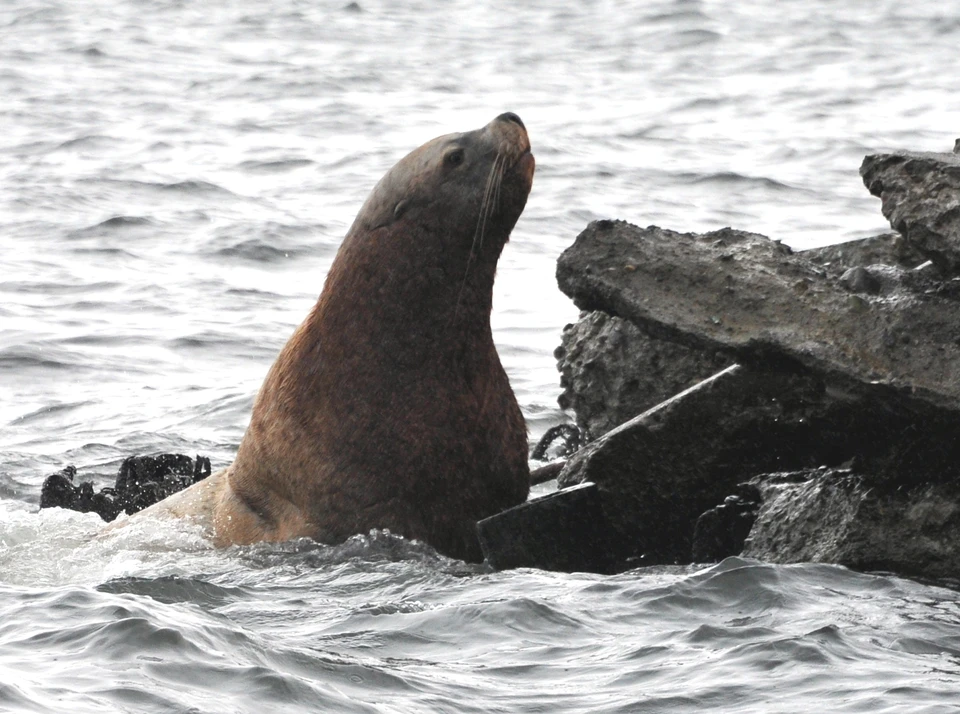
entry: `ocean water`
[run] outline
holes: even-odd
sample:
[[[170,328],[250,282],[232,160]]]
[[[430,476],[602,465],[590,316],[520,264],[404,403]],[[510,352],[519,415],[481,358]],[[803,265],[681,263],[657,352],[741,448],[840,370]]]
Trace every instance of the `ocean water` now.
[[[96,516],[37,508],[43,476],[71,462],[101,487],[126,455],[167,451],[208,454],[218,466],[232,460],[257,389],[275,354],[317,297],[339,242],[375,181],[405,153],[438,134],[476,128],[505,110],[517,112],[528,127],[538,165],[533,193],[500,263],[493,318],[495,338],[534,438],[569,417],[556,406],[559,384],[552,352],[576,310],[554,285],[554,260],[594,218],[620,218],[684,231],[734,227],[760,232],[801,248],[869,236],[889,229],[856,173],[864,154],[896,148],[949,151],[960,132],[960,7],[939,1],[717,0],[466,2],[182,0],[5,0],[0,12],[0,712],[960,712],[960,597],[956,588],[819,565],[775,566],[732,558],[716,566],[640,569],[613,577],[522,570],[502,573],[440,557],[428,547],[374,532],[332,548],[305,541],[216,551],[183,524],[147,524],[103,537]]]

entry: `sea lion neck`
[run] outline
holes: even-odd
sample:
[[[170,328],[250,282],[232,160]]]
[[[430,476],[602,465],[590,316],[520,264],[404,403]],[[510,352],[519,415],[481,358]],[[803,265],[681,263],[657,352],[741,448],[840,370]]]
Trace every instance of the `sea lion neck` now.
[[[490,322],[496,256],[484,255],[469,266],[466,254],[454,261],[444,260],[443,250],[430,245],[430,236],[421,236],[425,254],[411,256],[409,252],[389,249],[395,233],[410,229],[405,222],[399,222],[377,235],[369,234],[377,240],[359,242],[342,250],[330,271],[323,291],[309,319],[320,342],[321,352],[352,353],[362,360],[362,355],[384,355],[413,369],[432,369],[435,365],[462,358],[464,352],[495,356]]]
[[[452,232],[448,227],[410,217],[405,217],[387,226],[359,235],[348,235],[327,277],[318,305],[329,310],[341,305],[349,310],[359,290],[383,320],[397,319],[450,322],[454,316],[451,311],[460,301],[459,319],[489,320],[494,280],[499,257],[506,242],[507,231],[487,229],[483,243],[474,240],[462,230]]]

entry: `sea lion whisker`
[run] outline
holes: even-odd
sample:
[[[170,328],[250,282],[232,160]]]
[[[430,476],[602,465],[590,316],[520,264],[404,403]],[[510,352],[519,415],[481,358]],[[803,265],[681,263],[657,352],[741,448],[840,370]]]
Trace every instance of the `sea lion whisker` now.
[[[507,142],[502,142],[498,153],[503,156],[503,160],[500,165],[497,179],[495,201],[496,206],[499,210],[500,204],[500,191],[502,184],[502,180],[505,173],[507,160],[509,153],[509,147]]]
[[[504,159],[500,166],[500,169],[498,173],[496,184],[496,191],[494,200],[495,210],[500,210],[500,194],[506,167],[506,155]]]
[[[483,240],[487,220],[498,210],[499,206],[500,189],[506,163],[506,155],[502,152],[498,152],[492,168],[492,173],[489,180],[492,180],[492,186],[483,208],[483,215],[484,229],[480,235],[480,249],[483,245]]]
[[[473,260],[477,254],[478,248],[482,248],[483,242],[483,236],[485,232],[492,192],[501,158],[502,152],[498,151],[491,165],[486,181],[470,250],[468,254],[463,278],[460,285],[452,319],[454,320],[458,317],[459,309]]]

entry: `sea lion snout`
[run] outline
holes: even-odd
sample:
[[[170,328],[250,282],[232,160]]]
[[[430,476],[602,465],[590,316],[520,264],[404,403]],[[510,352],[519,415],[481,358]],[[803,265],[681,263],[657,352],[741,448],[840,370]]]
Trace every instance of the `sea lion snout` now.
[[[484,128],[491,138],[498,154],[503,154],[507,171],[519,181],[517,193],[524,195],[524,201],[531,188],[536,163],[531,151],[531,145],[525,125],[518,115],[512,112],[506,112],[499,115]]]
[[[527,133],[527,128],[520,117],[512,112],[504,112],[487,125],[486,129],[491,136],[498,152],[502,152],[506,159],[506,164],[510,171],[522,177],[525,184],[528,193],[533,182],[533,174],[536,163],[530,150],[530,138]]]
[[[515,123],[525,130],[526,128],[523,122],[520,117],[516,114],[512,112],[505,112],[498,116],[495,120],[502,121],[507,121]]]
[[[504,151],[515,160],[525,154],[530,152],[531,146],[525,125],[518,115],[512,112],[505,112],[493,119],[485,128],[489,135],[493,137],[494,143],[498,151]]]

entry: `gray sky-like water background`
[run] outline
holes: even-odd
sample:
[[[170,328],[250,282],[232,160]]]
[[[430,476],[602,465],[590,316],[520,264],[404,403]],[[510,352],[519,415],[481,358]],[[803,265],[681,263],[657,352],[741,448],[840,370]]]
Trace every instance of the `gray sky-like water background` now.
[[[206,3],[120,0],[73,2],[7,0],[0,13],[0,711],[23,712],[960,712],[960,597],[954,589],[828,566],[773,566],[733,559],[711,568],[647,568],[612,577],[521,571],[498,573],[441,558],[428,547],[375,533],[332,548],[307,542],[215,550],[182,524],[150,524],[101,539],[96,516],[37,509],[43,476],[71,463],[104,486],[125,455],[166,451],[209,454],[217,467],[229,463],[245,428],[254,395],[278,350],[315,300],[340,241],[370,189],[393,162],[435,135],[479,127],[504,110],[518,113],[528,127],[538,167],[532,194],[502,258],[494,298],[493,332],[533,437],[569,417],[558,409],[559,381],[552,352],[577,311],[554,283],[555,260],[592,218],[617,218],[679,230],[746,228],[803,248],[873,235],[890,229],[856,172],[864,154],[897,148],[948,151],[960,133],[960,4],[936,1],[744,0],[433,2],[212,0]]]

